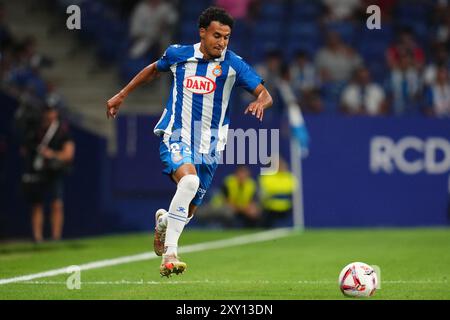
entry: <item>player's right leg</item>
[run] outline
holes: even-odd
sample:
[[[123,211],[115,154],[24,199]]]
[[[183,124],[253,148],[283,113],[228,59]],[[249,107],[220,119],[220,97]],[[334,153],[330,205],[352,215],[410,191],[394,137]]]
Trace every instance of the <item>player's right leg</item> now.
[[[200,183],[193,161],[191,149],[188,145],[180,141],[176,142],[166,139],[162,139],[160,146],[160,156],[164,166],[164,173],[170,175],[173,180],[177,183],[177,190],[171,202],[167,212],[157,212],[156,216],[158,221],[156,225],[154,246],[156,254],[162,254],[163,260],[160,269],[161,276],[169,276],[173,273],[177,274],[182,272],[186,269],[186,265],[178,260],[177,250],[178,246],[178,241],[186,223],[189,221],[188,217],[189,205],[196,194]]]
[[[43,203],[33,203],[31,213],[32,230],[33,234],[33,240],[37,243],[39,243],[43,241],[43,235],[44,213],[44,208]]]

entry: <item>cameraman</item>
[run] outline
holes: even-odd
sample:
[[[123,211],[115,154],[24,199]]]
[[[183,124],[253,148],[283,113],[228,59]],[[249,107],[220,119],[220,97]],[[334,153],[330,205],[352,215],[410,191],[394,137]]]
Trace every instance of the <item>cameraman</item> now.
[[[46,200],[50,200],[52,235],[52,240],[61,240],[64,217],[63,194],[63,180],[65,175],[69,169],[74,157],[75,149],[75,145],[69,134],[69,129],[67,124],[60,120],[59,111],[54,107],[48,105],[43,109],[40,124],[36,129],[34,135],[22,146],[22,151],[25,161],[25,169],[22,178],[25,196],[31,205],[31,222],[34,241],[38,243],[43,241],[44,211],[44,205]]]

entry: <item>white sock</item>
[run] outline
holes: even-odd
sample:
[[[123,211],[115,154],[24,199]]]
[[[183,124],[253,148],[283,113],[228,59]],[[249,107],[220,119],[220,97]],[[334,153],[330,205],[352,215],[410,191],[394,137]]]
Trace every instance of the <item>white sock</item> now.
[[[165,254],[170,255],[177,255],[178,240],[182,232],[187,221],[189,205],[197,192],[199,185],[199,178],[195,175],[185,175],[179,182],[177,186],[177,190],[173,198],[169,208],[167,222],[167,226],[165,242],[165,248],[166,246]]]
[[[158,220],[157,224],[157,228],[159,232],[164,232],[167,228],[168,214],[167,210]],[[186,222],[185,225],[186,225],[190,222],[193,217],[193,216],[186,218]]]

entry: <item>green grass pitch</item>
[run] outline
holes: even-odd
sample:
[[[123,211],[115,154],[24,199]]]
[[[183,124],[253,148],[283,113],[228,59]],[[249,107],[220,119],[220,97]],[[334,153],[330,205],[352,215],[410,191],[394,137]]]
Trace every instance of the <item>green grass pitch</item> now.
[[[273,240],[230,247],[187,253],[180,255],[189,266],[185,274],[166,279],[159,276],[160,258],[89,270],[81,271],[81,290],[69,290],[66,286],[67,274],[21,282],[0,285],[0,299],[146,299],[161,300],[212,299],[225,300],[232,299],[245,300],[306,299],[346,299],[338,289],[337,278],[341,269],[350,262],[360,261],[381,267],[381,287],[371,299],[450,299],[450,230],[443,228],[414,229],[380,229],[310,230],[295,233]],[[68,266],[148,252],[152,249],[152,235],[139,233],[72,240],[38,245],[27,243],[0,243],[0,279],[32,274]],[[253,232],[248,230],[224,231],[209,231],[186,229],[180,241],[181,246],[235,237]]]

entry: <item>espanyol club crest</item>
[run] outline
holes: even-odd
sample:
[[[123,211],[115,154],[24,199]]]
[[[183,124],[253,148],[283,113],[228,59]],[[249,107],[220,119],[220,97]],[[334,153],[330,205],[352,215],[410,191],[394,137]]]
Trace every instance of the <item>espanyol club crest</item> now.
[[[222,73],[222,70],[220,65],[217,65],[217,66],[213,68],[212,73],[215,77],[219,77]]]

